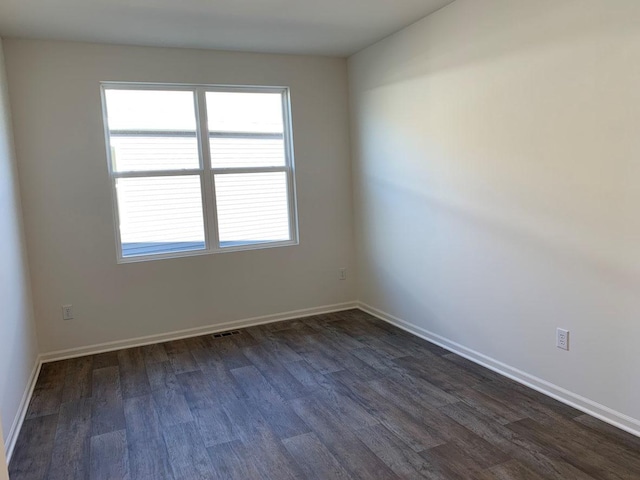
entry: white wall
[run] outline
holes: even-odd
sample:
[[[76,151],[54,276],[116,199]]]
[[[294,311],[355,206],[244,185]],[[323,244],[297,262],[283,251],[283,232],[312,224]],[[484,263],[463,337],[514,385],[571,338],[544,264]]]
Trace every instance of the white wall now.
[[[0,350],[0,421],[5,441],[12,431],[22,398],[29,383],[31,373],[35,365],[38,352],[32,308],[26,252],[22,224],[17,175],[14,154],[10,112],[2,45],[0,39],[0,230],[2,237],[0,244],[0,304],[2,308],[0,315],[0,339],[2,343]]]
[[[338,268],[353,266],[352,210],[351,205],[346,60],[337,58],[249,54],[194,50],[113,46],[47,41],[6,40],[5,47],[21,183],[26,234],[32,269],[35,314],[41,350],[47,352],[220,323],[234,320],[355,300],[355,277],[339,282]],[[110,185],[107,169],[99,91],[99,81],[128,81],[276,85],[290,85],[291,89],[299,211],[300,246],[117,265]],[[60,306],[73,303],[76,320],[63,322]]]
[[[640,3],[635,0],[542,0],[525,2],[508,0],[458,0],[438,12],[350,58],[349,67],[352,107],[352,130],[360,299],[373,307],[631,417],[626,426],[640,431],[640,387],[640,134]],[[567,352],[555,348],[555,328],[571,329],[571,350]]]

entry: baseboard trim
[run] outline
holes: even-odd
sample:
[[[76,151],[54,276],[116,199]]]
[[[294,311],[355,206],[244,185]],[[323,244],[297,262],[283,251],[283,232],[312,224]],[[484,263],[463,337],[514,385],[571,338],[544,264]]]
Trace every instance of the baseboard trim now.
[[[7,463],[10,462],[16,445],[19,434],[26,416],[27,410],[31,400],[36,383],[42,364],[40,356],[37,356],[34,366],[30,375],[29,381],[25,390],[19,406],[18,412],[8,433],[5,445]]]
[[[345,302],[337,304],[316,307],[244,319],[224,322],[206,326],[187,329],[177,331],[134,338],[126,340],[109,342],[82,347],[50,352],[41,355],[40,359],[45,363],[128,348],[210,334],[233,329],[243,328],[316,315],[341,311],[358,308],[358,302]]]
[[[471,349],[371,306],[362,302],[358,302],[358,308],[371,315],[437,345],[504,376],[544,394],[594,417],[634,435],[640,437],[640,420],[636,419],[563,388]]]

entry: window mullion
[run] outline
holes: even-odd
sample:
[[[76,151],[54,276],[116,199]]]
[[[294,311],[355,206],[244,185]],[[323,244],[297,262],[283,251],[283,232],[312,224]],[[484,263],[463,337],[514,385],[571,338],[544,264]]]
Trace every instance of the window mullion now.
[[[215,183],[211,171],[210,147],[209,142],[209,133],[207,120],[205,90],[202,88],[196,88],[197,108],[197,119],[199,147],[201,158],[201,165],[203,169],[203,186],[204,208],[206,216],[206,227],[209,241],[208,250],[219,250],[219,244],[217,222],[217,213],[215,195]]]

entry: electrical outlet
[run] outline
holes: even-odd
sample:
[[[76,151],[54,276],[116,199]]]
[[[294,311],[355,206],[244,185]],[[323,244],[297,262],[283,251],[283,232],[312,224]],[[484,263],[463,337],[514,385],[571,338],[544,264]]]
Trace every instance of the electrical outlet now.
[[[71,305],[63,305],[62,308],[62,312],[63,320],[70,320],[74,318],[73,310],[73,306]]]
[[[569,350],[569,331],[564,329],[559,328],[557,329],[556,342],[556,346],[561,349],[565,350]]]
[[[347,278],[347,272],[346,268],[340,268],[339,270],[339,274],[338,276],[339,280],[346,280]]]

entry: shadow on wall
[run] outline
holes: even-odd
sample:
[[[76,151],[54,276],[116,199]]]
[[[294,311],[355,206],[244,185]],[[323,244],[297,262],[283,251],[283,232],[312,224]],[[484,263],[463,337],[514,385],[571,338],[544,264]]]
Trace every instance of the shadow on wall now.
[[[640,266],[627,262],[618,262],[611,258],[610,252],[587,250],[577,243],[570,243],[553,235],[545,236],[546,231],[526,223],[526,215],[523,215],[519,223],[514,223],[512,219],[504,219],[495,214],[493,210],[481,209],[479,205],[470,203],[465,204],[443,195],[434,194],[428,189],[405,185],[400,182],[377,176],[368,176],[370,194],[364,192],[360,201],[369,204],[381,202],[387,205],[396,205],[385,219],[389,221],[402,220],[402,211],[416,211],[399,206],[405,201],[415,205],[416,210],[430,212],[433,217],[440,219],[452,217],[471,231],[481,231],[495,238],[501,238],[513,245],[519,245],[544,261],[563,269],[576,272],[581,276],[602,277],[606,284],[635,296],[640,289]],[[408,235],[408,225],[399,225],[393,231],[406,247],[417,248],[425,247],[419,235]],[[421,219],[422,227],[429,230],[428,235],[442,235],[429,220],[429,215]]]

